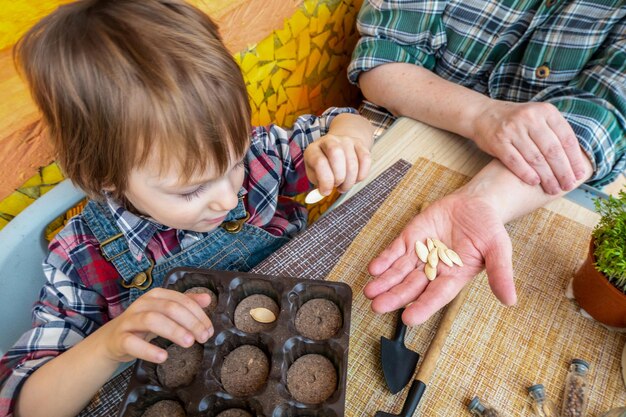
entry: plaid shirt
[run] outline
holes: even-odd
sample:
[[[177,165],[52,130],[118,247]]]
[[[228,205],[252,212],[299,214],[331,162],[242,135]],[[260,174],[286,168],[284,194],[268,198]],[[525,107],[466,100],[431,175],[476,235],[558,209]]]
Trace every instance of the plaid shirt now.
[[[82,215],[74,216],[49,245],[50,252],[43,265],[47,281],[33,310],[34,328],[24,334],[0,361],[0,382],[3,386],[0,395],[0,416],[10,416],[14,407],[16,394],[27,377],[38,368],[85,338],[109,320],[120,315],[129,304],[129,291],[120,285],[121,278],[113,265],[102,258],[99,249],[99,243],[88,227]],[[308,145],[327,133],[332,119],[338,114],[357,111],[349,108],[331,108],[320,117],[300,116],[290,131],[273,125],[255,128],[252,133],[250,149],[245,159],[246,174],[243,186],[246,197],[246,208],[250,215],[248,222],[263,229],[276,236],[292,236],[306,226],[307,213],[305,208],[287,197],[301,193],[311,188],[305,172],[303,152]],[[139,259],[147,252],[158,265],[160,259],[176,254],[207,235],[203,233],[172,229],[126,210],[114,201],[108,200],[108,205],[134,256]],[[86,269],[97,270],[96,282],[85,282]]]
[[[602,186],[614,180],[626,167],[626,5],[624,0],[521,0],[513,1],[473,0],[364,0],[358,19],[358,29],[361,35],[348,70],[349,79],[356,84],[360,73],[386,63],[397,62],[416,64],[432,71],[441,77],[467,87],[496,99],[515,102],[539,101],[553,103],[571,125],[581,145],[594,165],[594,174],[589,182],[593,185]]]

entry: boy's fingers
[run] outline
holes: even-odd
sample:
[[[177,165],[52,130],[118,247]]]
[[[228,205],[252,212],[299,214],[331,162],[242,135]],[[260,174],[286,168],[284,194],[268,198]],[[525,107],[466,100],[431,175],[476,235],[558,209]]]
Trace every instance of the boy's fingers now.
[[[333,174],[334,180],[333,186],[338,186],[344,182],[346,178],[346,169],[347,171],[345,149],[336,141],[329,142],[324,142],[322,146],[323,151]]]
[[[359,162],[358,157],[356,151],[354,147],[351,143],[348,143],[345,150],[346,172],[344,181],[340,185],[338,189],[342,192],[347,192],[356,182],[358,176]]]
[[[190,293],[185,293],[185,295],[192,299],[195,302],[202,308],[208,307],[213,301],[210,295],[205,293],[200,293],[196,294]]]
[[[163,314],[185,329],[192,333],[195,339],[202,343],[208,339],[212,330],[212,324],[202,309],[199,313],[198,313],[183,305],[173,300],[164,302],[160,310]],[[199,305],[192,300],[188,300],[197,307],[200,308]],[[202,320],[199,316],[199,315],[203,316]]]
[[[159,336],[167,339],[183,347],[190,347],[196,339],[192,333],[173,319],[162,313],[153,311],[150,311],[137,315],[135,325],[137,329],[141,329],[145,332],[151,332]],[[201,343],[205,342],[207,340],[203,340]]]
[[[371,155],[370,151],[366,148],[362,146],[356,146],[355,150],[358,160],[358,173],[356,181],[360,181],[364,180],[367,176],[371,167]]]
[[[126,338],[122,342],[122,348],[130,356],[155,363],[163,363],[167,358],[167,351],[148,342],[133,334],[128,333]]]
[[[184,326],[186,324],[191,326],[192,322],[194,325],[201,324],[202,330],[206,330],[212,327],[212,323],[200,305],[188,294],[184,294],[180,292],[171,290],[164,290],[167,292],[161,297],[163,303],[158,310],[162,311],[164,304],[170,307],[173,313],[185,315],[179,319],[179,323]],[[202,297],[208,296],[205,293]],[[177,306],[175,303],[179,304],[181,306]]]
[[[307,148],[308,153],[305,159],[305,164],[307,171],[313,175],[309,175],[309,179],[312,183],[316,184],[321,194],[325,196],[329,195],[331,193],[334,186],[334,177],[333,172],[325,155],[318,147],[312,147]]]
[[[209,324],[208,327],[203,323],[190,311],[174,300],[168,299],[156,300],[156,302],[150,307],[133,315],[133,318],[129,324],[130,331],[151,332],[168,339],[182,346],[190,346],[196,340],[202,343],[212,336],[214,330],[210,321],[202,311],[202,313]],[[188,298],[189,302],[198,305]]]

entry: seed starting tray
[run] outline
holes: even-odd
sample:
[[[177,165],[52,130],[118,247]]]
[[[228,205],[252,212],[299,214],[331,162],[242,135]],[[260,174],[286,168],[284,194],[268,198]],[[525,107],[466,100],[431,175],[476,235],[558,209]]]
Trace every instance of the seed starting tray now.
[[[164,287],[183,292],[192,287],[207,287],[217,295],[217,307],[211,317],[215,334],[203,345],[204,353],[201,369],[189,385],[173,388],[162,386],[157,377],[157,364],[141,360],[135,364],[124,399],[120,408],[119,417],[141,417],[148,407],[161,400],[177,400],[190,417],[213,417],[229,408],[241,408],[258,417],[340,417],[344,415],[349,344],[352,292],[348,285],[341,283],[227,271],[179,268],[173,270],[165,280]],[[337,389],[324,403],[312,405],[297,402],[287,390],[287,371],[296,359],[306,354],[321,354],[332,362],[337,372]],[[225,357],[235,348],[246,344],[258,346],[269,358],[270,368],[266,383],[258,392],[246,397],[235,397],[225,391],[220,381],[220,370]],[[342,325],[337,333],[328,340],[318,341],[309,339],[299,334],[294,323],[297,311],[305,302],[317,298],[324,298],[334,302],[342,313]],[[255,294],[261,294],[271,297],[278,305],[280,310],[277,319],[269,330],[258,333],[244,333],[234,326],[234,313],[237,306],[244,298]],[[156,338],[151,342],[166,349],[171,342],[162,338]]]

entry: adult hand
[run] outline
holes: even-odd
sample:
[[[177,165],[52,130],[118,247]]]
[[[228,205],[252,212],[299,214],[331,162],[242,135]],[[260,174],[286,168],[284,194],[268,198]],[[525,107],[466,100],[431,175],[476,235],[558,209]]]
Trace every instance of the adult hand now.
[[[490,286],[497,298],[505,305],[513,305],[516,301],[512,269],[512,249],[510,239],[495,209],[484,199],[471,196],[458,191],[432,204],[424,211],[412,219],[397,238],[369,264],[369,272],[376,278],[367,284],[364,290],[365,296],[372,300],[372,308],[375,312],[384,313],[406,306],[402,319],[409,326],[421,324],[453,299],[468,282],[486,266]],[[414,243],[419,240],[423,243],[430,237],[439,239],[460,256],[465,266],[449,267],[441,262],[437,265],[438,275],[435,280],[429,282],[424,273],[424,263],[417,258]]]
[[[321,195],[329,195],[336,186],[340,192],[347,192],[355,183],[364,179],[368,174],[371,164],[370,148],[371,142],[371,135],[365,140],[359,137],[343,136],[329,134],[312,143],[306,149],[304,155],[307,175],[310,181],[318,186]]]
[[[473,139],[482,150],[498,159],[521,180],[530,185],[540,184],[546,193],[553,195],[573,189],[576,181],[582,179],[585,173],[584,156],[573,130],[555,106],[548,103],[531,102],[525,103],[516,103],[494,100],[489,100],[474,124],[474,134]]]
[[[156,336],[163,337],[183,347],[191,347],[195,341],[203,343],[211,337],[214,330],[211,322],[202,308],[207,306],[211,303],[209,294],[183,294],[177,291],[159,288],[154,288],[140,297],[123,313],[103,326],[97,333],[101,335],[107,356],[113,361],[124,362],[138,358],[153,362],[160,363],[167,359],[167,352],[147,341]]]

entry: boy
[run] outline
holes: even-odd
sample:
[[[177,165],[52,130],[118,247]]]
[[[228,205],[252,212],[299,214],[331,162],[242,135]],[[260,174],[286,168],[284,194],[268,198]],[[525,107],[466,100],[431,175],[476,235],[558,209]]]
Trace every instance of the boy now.
[[[80,411],[122,362],[138,358],[160,363],[166,359],[166,352],[146,341],[153,335],[162,336],[184,347],[208,341],[214,330],[203,310],[211,301],[207,294],[186,295],[160,288],[167,271],[178,266],[249,270],[306,225],[306,211],[286,197],[306,191],[314,181],[326,195],[334,185],[344,192],[367,175],[373,128],[352,109],[329,109],[321,117],[301,116],[290,132],[271,126],[250,130],[250,108],[241,72],[221,41],[215,25],[205,14],[186,4],[171,0],[87,0],[65,5],[36,25],[18,44],[15,51],[35,100],[44,116],[66,174],[92,198],[82,214],[74,218],[50,244],[50,253],[43,265],[48,280],[34,309],[36,327],[24,335],[2,360],[0,368],[0,415],[29,416],[72,416]]]

